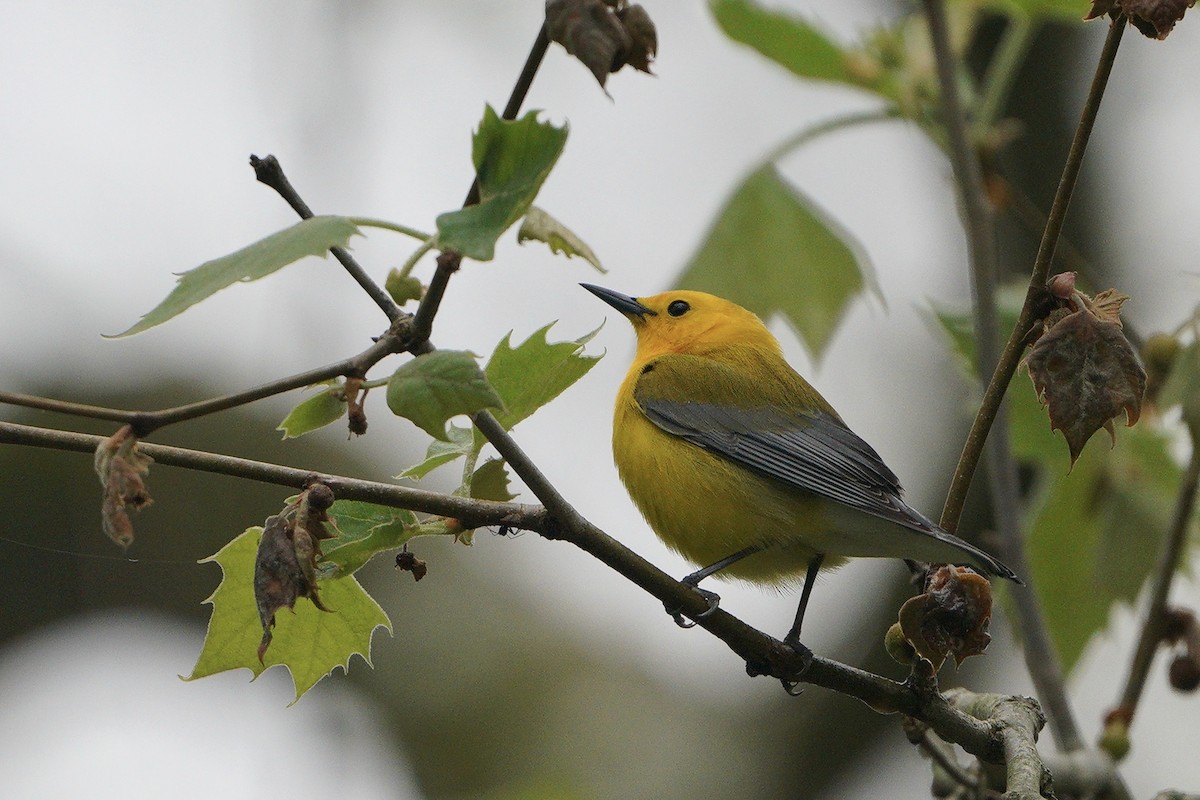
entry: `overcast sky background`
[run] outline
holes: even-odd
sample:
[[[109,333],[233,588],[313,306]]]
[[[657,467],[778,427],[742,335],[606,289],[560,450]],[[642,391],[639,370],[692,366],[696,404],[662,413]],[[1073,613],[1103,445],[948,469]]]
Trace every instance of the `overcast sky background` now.
[[[0,385],[19,391],[47,368],[115,384],[152,382],[166,359],[207,375],[222,393],[358,353],[384,321],[333,260],[312,259],[256,284],[234,287],[160,328],[126,341],[99,338],[126,328],[170,291],[172,275],[294,223],[294,215],[271,191],[255,183],[246,158],[273,152],[314,210],[386,218],[429,230],[437,213],[457,207],[471,180],[470,137],[486,102],[502,107],[539,25],[543,3],[459,0],[437,3],[278,2],[179,4],[10,4],[0,58],[0,334],[6,341]],[[580,384],[517,429],[519,441],[587,517],[674,575],[690,568],[655,541],[619,486],[609,452],[611,399],[634,349],[628,326],[575,284],[588,280],[639,296],[668,288],[739,178],[771,147],[807,124],[875,104],[865,95],[801,82],[721,35],[703,4],[644,0],[660,31],[656,78],[625,71],[611,77],[606,98],[583,67],[553,46],[526,104],[571,127],[568,146],[537,202],[586,239],[611,271],[604,276],[506,236],[492,264],[468,263],[452,282],[433,334],[438,346],[486,353],[511,329],[517,342],[552,319],[558,338],[576,338],[611,317],[590,348],[608,355]],[[931,398],[927,375],[949,375],[942,347],[920,311],[930,302],[964,304],[968,295],[948,165],[919,132],[891,123],[823,139],[786,161],[786,173],[864,243],[888,303],[859,300],[821,365],[814,365],[784,324],[773,322],[790,358],[899,473],[916,505],[934,509],[945,479],[920,457],[930,430],[966,396],[953,381]],[[1195,305],[1200,103],[1195,81],[1160,77],[1200,75],[1200,35],[1190,18],[1163,44],[1127,35],[1100,119],[1086,178],[1119,186],[1106,239],[1084,247],[1147,266],[1127,312],[1151,326],[1179,324]],[[71,673],[101,627],[137,649],[162,646],[143,662],[138,703],[171,715],[232,700],[244,712],[298,715],[357,714],[347,692],[325,685],[293,710],[278,675],[248,687],[242,674],[182,685],[173,675],[189,672],[202,631],[164,638],[152,619],[135,624],[90,617],[0,656],[0,751],[27,754],[5,766],[15,797],[50,796],[37,752],[71,721],[74,766],[92,781],[123,763],[107,731],[105,663]],[[601,644],[642,636],[639,657],[663,672],[684,669],[698,691],[728,683],[729,655],[711,636],[666,631],[660,608],[587,557],[527,536],[517,542],[483,539],[490,559],[547,559],[527,591]],[[1200,707],[1168,696],[1156,675],[1137,725],[1149,731],[1172,720],[1190,725],[1191,736],[1163,737],[1162,746],[1132,759],[1125,770],[1138,795],[1161,789],[1164,776],[1193,791],[1200,785],[1194,738]],[[1093,736],[1124,672],[1133,612],[1122,610],[1112,639],[1096,643],[1072,685],[1087,735]],[[817,651],[854,600],[831,601],[841,583],[881,575],[894,566],[859,563],[823,579],[805,629]],[[895,9],[864,1],[778,3],[812,13],[842,38],[887,20]],[[793,599],[725,585],[722,606],[771,632],[787,629]],[[422,435],[404,421],[390,421],[376,396],[370,435],[347,445],[377,454],[381,479],[402,470],[390,441]],[[411,240],[373,229],[352,248],[378,279],[411,252]],[[45,740],[27,738],[17,693],[34,704],[59,695],[63,722],[46,721]],[[364,787],[352,797],[396,796],[397,765],[380,767],[368,747],[354,751],[378,770],[379,794]],[[150,736],[143,745],[186,761],[172,742]],[[178,798],[211,796],[200,782],[171,788]],[[160,797],[162,786],[126,786],[125,797]],[[579,582],[597,586],[597,597],[578,600]],[[1018,673],[1002,689],[1029,691]],[[1179,591],[1197,605],[1194,582]],[[928,766],[910,757],[917,781]],[[299,395],[275,403],[281,416]],[[886,792],[868,783],[847,791]],[[1092,24],[1096,53],[1104,29]],[[767,690],[746,680],[738,691]]]

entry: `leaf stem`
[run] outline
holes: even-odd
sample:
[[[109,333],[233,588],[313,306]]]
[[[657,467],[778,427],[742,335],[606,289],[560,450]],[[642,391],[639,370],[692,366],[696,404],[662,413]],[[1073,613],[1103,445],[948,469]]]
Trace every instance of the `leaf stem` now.
[[[802,130],[791,136],[773,148],[761,159],[756,167],[749,171],[754,172],[763,167],[775,163],[793,151],[827,134],[866,124],[901,119],[905,117],[896,106],[890,106],[885,108],[843,115],[824,120]]]
[[[1022,13],[1015,13],[1007,17],[1007,26],[1000,42],[987,68],[983,81],[983,95],[975,117],[977,124],[985,130],[993,126],[1001,118],[1005,104],[1037,30],[1038,26],[1030,17]]]
[[[406,277],[410,275],[412,271],[423,256],[433,249],[436,243],[436,238],[431,236],[422,243],[406,260],[398,269],[398,274],[402,277]]]
[[[371,227],[389,230],[426,242],[432,239],[433,235],[401,224],[385,220],[365,217],[349,217],[348,219],[354,224],[361,227]]]

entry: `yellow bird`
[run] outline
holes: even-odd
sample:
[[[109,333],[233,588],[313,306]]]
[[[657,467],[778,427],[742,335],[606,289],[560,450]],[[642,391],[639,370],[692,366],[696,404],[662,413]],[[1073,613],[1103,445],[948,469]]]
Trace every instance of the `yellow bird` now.
[[[616,397],[613,436],[614,459],[622,482],[653,530],[665,544],[702,568],[682,579],[702,593],[715,610],[719,597],[696,586],[710,574],[779,586],[805,577],[795,621],[784,642],[798,646],[803,615],[819,568],[841,564],[846,557],[890,557],[968,565],[985,574],[1021,582],[1009,568],[980,549],[948,533],[904,502],[899,480],[870,446],[850,430],[829,403],[786,362],[777,341],[754,313],[717,296],[678,290],[640,299],[584,283],[583,287],[622,313],[633,324],[637,337],[636,357]]]

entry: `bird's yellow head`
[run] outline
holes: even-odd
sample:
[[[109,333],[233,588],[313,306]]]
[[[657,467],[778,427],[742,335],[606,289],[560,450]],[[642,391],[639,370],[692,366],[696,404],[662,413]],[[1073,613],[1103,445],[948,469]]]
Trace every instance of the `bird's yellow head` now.
[[[747,347],[756,349],[765,348],[776,355],[781,351],[778,342],[756,315],[740,306],[716,296],[700,292],[679,290],[642,298],[636,298],[590,284],[581,285],[622,313],[633,324],[638,340],[637,357],[639,361],[665,353],[681,353],[695,355],[715,355],[731,348]]]

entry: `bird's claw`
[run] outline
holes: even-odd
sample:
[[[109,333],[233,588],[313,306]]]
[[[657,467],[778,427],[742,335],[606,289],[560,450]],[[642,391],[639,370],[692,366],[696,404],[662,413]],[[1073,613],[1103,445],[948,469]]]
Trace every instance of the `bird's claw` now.
[[[784,639],[783,644],[790,649],[798,656],[802,663],[800,669],[794,673],[794,677],[781,679],[781,683],[785,692],[791,696],[796,697],[800,696],[803,692],[800,681],[811,665],[814,657],[812,651],[798,640],[789,636]]]
[[[698,621],[708,617],[718,609],[720,601],[720,595],[689,583],[692,588],[705,600],[708,605],[707,609],[690,619],[684,616],[682,609],[666,607],[667,613],[671,615],[675,623],[680,627],[685,629],[694,627]]]

